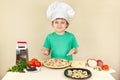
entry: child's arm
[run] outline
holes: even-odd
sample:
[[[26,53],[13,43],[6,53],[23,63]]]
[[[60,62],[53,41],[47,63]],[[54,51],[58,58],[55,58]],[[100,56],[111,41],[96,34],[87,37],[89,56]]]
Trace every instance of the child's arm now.
[[[50,49],[46,48],[42,48],[41,50],[42,54],[46,55],[47,57],[50,53]]]
[[[72,48],[74,49],[71,49],[67,55],[68,57],[68,55],[77,54],[78,53],[78,49],[76,48]]]

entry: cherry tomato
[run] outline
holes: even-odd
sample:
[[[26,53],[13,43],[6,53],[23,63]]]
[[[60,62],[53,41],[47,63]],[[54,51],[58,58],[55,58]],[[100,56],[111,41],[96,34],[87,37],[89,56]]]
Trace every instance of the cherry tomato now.
[[[42,65],[41,62],[35,62],[35,66],[38,67],[40,67]]]
[[[102,70],[108,71],[109,70],[109,66],[107,65],[103,65],[102,68]]]
[[[30,61],[27,63],[31,66],[35,66],[36,65],[32,62]]]
[[[27,63],[31,66],[38,67],[43,66],[41,65],[43,64],[36,59],[34,58],[32,59]]]
[[[34,63],[39,60],[36,59],[34,58],[30,61]]]

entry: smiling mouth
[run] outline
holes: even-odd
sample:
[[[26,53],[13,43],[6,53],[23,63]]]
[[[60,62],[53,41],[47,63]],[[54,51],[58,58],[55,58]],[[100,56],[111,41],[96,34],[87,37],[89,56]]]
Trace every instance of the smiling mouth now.
[[[60,27],[56,28],[59,29],[63,29]]]

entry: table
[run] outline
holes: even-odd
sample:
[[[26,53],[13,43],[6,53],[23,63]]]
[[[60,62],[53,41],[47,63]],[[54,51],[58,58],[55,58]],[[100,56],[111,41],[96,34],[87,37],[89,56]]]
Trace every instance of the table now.
[[[43,66],[40,71],[34,72],[21,73],[17,72],[7,72],[7,74],[1,79],[4,80],[74,80],[69,78],[68,79],[65,75],[64,77],[64,70],[67,68],[63,69],[53,69],[47,68]],[[108,71],[96,71],[91,68],[86,68],[89,69],[92,73],[92,77],[86,80],[116,80],[112,77],[111,73],[115,72],[116,71],[110,68],[110,70]]]

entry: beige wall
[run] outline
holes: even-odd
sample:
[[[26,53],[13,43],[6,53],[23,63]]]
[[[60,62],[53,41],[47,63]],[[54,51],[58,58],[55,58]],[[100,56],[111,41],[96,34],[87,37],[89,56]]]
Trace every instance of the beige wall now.
[[[60,0],[66,2],[72,6],[76,12],[76,14],[74,18],[70,23],[70,25],[68,29],[67,30],[75,34],[76,37],[80,47],[79,48],[79,54],[75,55],[74,58],[76,60],[85,60],[89,58],[93,58],[100,59],[104,60],[105,63],[110,65],[110,66],[117,71],[113,74],[116,79],[116,80],[120,80],[119,76],[120,74],[120,45],[120,1],[118,0]],[[40,60],[41,60],[45,59],[45,55],[44,57],[40,52],[41,47],[42,49],[42,45],[47,34],[55,30],[51,27],[51,23],[47,20],[46,15],[46,10],[49,4],[55,0],[0,0],[0,78],[1,78],[5,75],[7,68],[15,64],[15,52],[16,42],[19,40],[24,40],[28,42],[29,52],[29,57],[32,58],[34,57]]]

